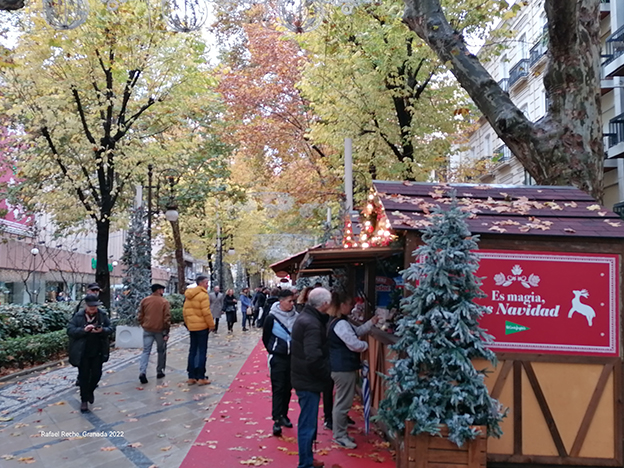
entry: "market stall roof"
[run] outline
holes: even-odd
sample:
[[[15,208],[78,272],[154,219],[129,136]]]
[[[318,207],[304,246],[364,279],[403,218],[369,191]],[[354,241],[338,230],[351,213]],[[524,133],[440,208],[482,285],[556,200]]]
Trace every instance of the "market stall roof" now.
[[[451,203],[450,194],[454,189],[460,206],[472,214],[467,221],[472,234],[503,234],[578,237],[624,238],[624,223],[617,214],[601,206],[589,195],[573,187],[549,186],[530,186],[450,184],[374,181],[374,186],[387,216],[394,230],[421,230],[430,224],[429,219],[430,213],[438,206],[444,207]]]
[[[280,261],[270,265],[270,268],[279,276],[280,272],[284,272],[289,275],[295,274],[299,269],[301,263],[307,253],[312,250],[320,248],[322,244],[317,245],[312,247],[301,252],[295,254]]]
[[[344,266],[348,264],[364,263],[374,260],[383,259],[395,254],[404,252],[402,248],[398,246],[394,247],[389,246],[387,247],[357,248],[341,249],[337,248],[311,249],[307,252],[301,264],[302,275],[304,270],[309,269],[330,269]]]

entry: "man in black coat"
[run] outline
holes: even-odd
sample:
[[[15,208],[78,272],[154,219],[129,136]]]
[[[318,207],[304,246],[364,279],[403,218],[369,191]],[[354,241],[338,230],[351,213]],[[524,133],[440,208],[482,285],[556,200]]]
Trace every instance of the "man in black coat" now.
[[[317,431],[318,412],[321,392],[326,388],[331,378],[329,360],[329,347],[326,328],[328,319],[327,311],[331,303],[331,293],[325,288],[316,288],[309,293],[308,301],[293,326],[291,348],[291,383],[297,394],[301,410],[298,422],[299,468],[317,468],[323,466],[322,462],[313,459],[312,447]]]
[[[109,359],[109,342],[108,338],[113,332],[108,316],[97,307],[102,304],[95,295],[86,295],[85,300],[85,308],[73,316],[67,327],[67,333],[69,337],[69,361],[71,365],[79,368],[79,382],[81,398],[81,412],[89,412],[88,403],[94,403],[94,391],[97,386],[102,374],[102,365]]]

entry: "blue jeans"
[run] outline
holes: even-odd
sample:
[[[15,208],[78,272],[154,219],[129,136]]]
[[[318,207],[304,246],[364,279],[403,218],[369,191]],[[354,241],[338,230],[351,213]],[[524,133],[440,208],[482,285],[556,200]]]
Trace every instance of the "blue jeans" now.
[[[206,378],[206,363],[209,329],[197,331],[190,331],[190,344],[187,368],[188,378],[197,380]]]
[[[316,437],[317,431],[318,414],[320,398],[320,393],[298,390],[296,393],[298,397],[300,408],[297,431],[299,458],[299,463],[297,468],[313,468],[313,450],[312,452],[313,441]]]
[[[157,374],[164,373],[166,365],[166,355],[167,343],[164,339],[164,336],[162,332],[150,332],[143,330],[143,352],[140,359],[140,374],[146,374],[150,355],[154,341],[157,343]]]

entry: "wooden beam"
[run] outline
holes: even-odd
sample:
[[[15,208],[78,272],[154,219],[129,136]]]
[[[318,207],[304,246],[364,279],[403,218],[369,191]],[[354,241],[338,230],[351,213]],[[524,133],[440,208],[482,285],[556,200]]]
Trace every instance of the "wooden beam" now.
[[[495,383],[490,394],[492,398],[498,399],[503,389],[507,379],[510,372],[513,367],[513,361],[504,361],[503,365]]]
[[[522,424],[522,365],[520,361],[513,361],[513,407],[514,449],[514,455],[522,455],[523,451]]]
[[[550,432],[559,456],[564,457],[568,457],[568,454],[554,419],[533,368],[530,362],[524,362],[522,363],[526,372],[527,377],[535,395]]]
[[[583,445],[590,426],[593,419],[599,403],[606,387],[607,382],[614,368],[614,364],[606,364],[603,368],[598,380],[586,411],[570,452],[570,456],[578,457]]]

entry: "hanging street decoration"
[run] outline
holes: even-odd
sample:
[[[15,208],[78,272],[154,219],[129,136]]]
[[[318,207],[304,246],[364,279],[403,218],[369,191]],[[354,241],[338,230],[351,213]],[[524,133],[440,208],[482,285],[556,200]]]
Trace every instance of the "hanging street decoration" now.
[[[368,196],[367,203],[360,215],[361,230],[359,234],[354,234],[353,224],[350,219],[346,220],[343,248],[355,248],[359,247],[365,249],[371,247],[380,247],[389,245],[397,237],[391,231],[391,224],[387,217],[377,194],[373,190]]]
[[[297,33],[304,33],[316,29],[323,21],[330,9],[338,7],[343,14],[348,15],[352,14],[355,8],[367,4],[373,3],[374,0],[162,0],[162,12],[164,20],[173,31],[180,32],[190,32],[200,30],[207,20],[209,15],[209,1],[217,3],[229,3],[238,7],[247,8],[257,5],[263,5],[271,12],[270,16],[276,19],[278,23],[290,31]],[[88,0],[43,0],[44,16],[48,24],[55,29],[62,30],[73,29],[83,24],[87,19],[89,12]],[[115,11],[128,0],[101,0],[110,11]],[[148,15],[151,8],[148,2]]]
[[[181,32],[185,33],[199,30],[204,25],[208,18],[209,14],[208,5],[205,0],[162,0],[162,7],[163,17],[168,26],[173,30],[177,32]]]
[[[47,23],[56,30],[67,30],[74,29],[83,24],[87,19],[89,12],[89,7],[88,0],[43,0],[44,17]]]
[[[325,16],[325,10],[323,2],[312,0],[277,0],[277,16],[281,24],[289,30],[296,33],[301,33],[310,31],[318,27]]]

